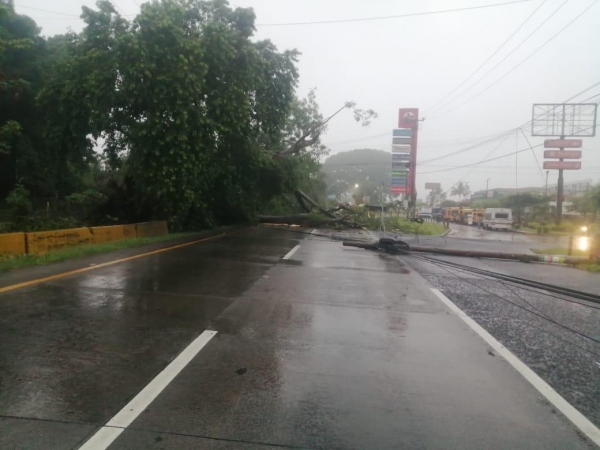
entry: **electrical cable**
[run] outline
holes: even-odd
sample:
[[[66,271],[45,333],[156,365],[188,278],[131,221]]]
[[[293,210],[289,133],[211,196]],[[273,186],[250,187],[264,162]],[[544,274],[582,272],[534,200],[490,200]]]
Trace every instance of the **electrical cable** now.
[[[511,134],[515,129],[510,130],[502,133],[493,138],[485,140],[474,145],[457,151],[423,161],[416,165],[420,165],[431,162],[446,158],[452,156],[474,149],[491,142],[493,142],[503,138]]]
[[[507,39],[474,71],[449,93],[430,107],[426,109],[424,115],[429,111],[436,109],[436,106],[443,102],[460,88],[486,65],[515,35],[536,13],[548,0],[543,0],[540,4],[521,24],[517,29],[513,31]]]
[[[534,157],[541,176],[542,176],[543,181],[545,181],[545,177],[542,169],[540,165],[534,150],[533,149],[530,142],[525,134],[522,129],[523,128],[519,128],[519,129],[524,137],[532,152]]]
[[[456,268],[470,272],[501,279],[505,281],[511,282],[516,284],[523,285],[555,293],[566,295],[596,304],[600,304],[600,295],[593,294],[588,292],[575,290],[545,283],[529,280],[514,276],[501,274],[496,272],[480,269],[465,265],[437,259],[422,255],[418,256],[427,259]],[[577,302],[579,305],[590,307],[594,309],[598,309],[598,307]]]
[[[424,12],[385,16],[372,17],[366,18],[344,19],[340,19],[316,21],[300,22],[276,23],[257,24],[256,26],[263,27],[288,26],[316,25],[323,24],[331,24],[355,22],[361,22],[379,20],[395,19],[400,18],[433,15],[457,12],[489,8],[504,6],[514,4],[528,2],[532,0],[514,0],[508,2],[493,4],[445,10],[428,11]]]
[[[447,268],[442,266],[437,266],[449,272],[461,280],[495,296],[496,297],[519,308],[558,326],[579,336],[583,338],[591,341],[597,344],[600,344],[600,341],[591,336],[580,332],[568,326],[554,320],[546,316],[535,311],[529,309],[521,305],[493,292],[488,290],[477,284],[473,283],[467,279],[461,277]],[[438,264],[433,263],[434,265]]]
[[[526,149],[521,149],[517,151],[506,154],[496,157],[479,161],[480,162],[468,164],[456,167],[457,168],[442,169],[433,171],[423,172],[418,173],[422,175],[425,174],[443,172],[456,169],[469,167],[478,165],[484,162],[487,162],[497,160],[530,150],[530,148],[524,148]],[[533,148],[539,147],[544,145],[543,143],[532,147]]]
[[[15,7],[29,9],[48,13],[65,16],[80,19],[80,16],[61,12],[48,10],[40,8],[23,5],[19,4],[15,4]]]
[[[439,112],[432,117],[438,117],[453,111],[461,107],[472,100],[478,97],[494,86],[518,68],[537,53],[569,27],[584,14],[596,4],[599,0],[593,0],[593,2],[589,5],[579,14],[560,30],[515,66],[491,84],[455,107],[448,110]]]

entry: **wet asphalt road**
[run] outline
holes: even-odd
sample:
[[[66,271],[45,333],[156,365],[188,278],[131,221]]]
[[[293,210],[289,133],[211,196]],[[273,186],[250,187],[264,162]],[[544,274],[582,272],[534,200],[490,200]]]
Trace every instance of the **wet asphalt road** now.
[[[531,249],[538,249],[562,247],[566,248],[568,244],[568,238],[563,236],[555,236],[528,234],[503,231],[488,231],[473,226],[461,225],[452,223],[448,232],[445,237],[416,235],[404,235],[406,240],[417,245],[474,250],[483,251],[513,252],[526,254],[531,253]]]
[[[252,229],[231,236],[0,293],[0,449],[75,449],[98,431],[204,330],[214,330],[218,333],[109,447],[113,449],[226,449],[235,448],[404,449],[584,449],[591,445],[504,360],[489,353],[489,346],[433,295],[429,284],[402,258],[342,247],[340,243],[288,231]],[[0,278],[1,287],[28,275],[26,271]],[[419,268],[433,285],[440,281],[440,276]],[[289,261],[281,258],[299,244]],[[581,378],[591,375],[583,365]]]

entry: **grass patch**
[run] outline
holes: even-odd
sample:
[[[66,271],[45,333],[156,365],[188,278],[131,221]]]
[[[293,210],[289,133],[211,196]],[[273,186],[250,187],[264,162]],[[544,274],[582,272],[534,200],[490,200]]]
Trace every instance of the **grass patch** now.
[[[143,238],[136,238],[117,241],[101,244],[95,244],[69,248],[54,251],[39,255],[30,254],[20,255],[12,255],[0,256],[0,273],[8,271],[27,267],[44,265],[76,258],[146,245],[175,239],[193,235],[199,233],[176,233],[163,236]]]
[[[599,273],[600,275],[600,262],[592,262],[588,263],[584,263],[575,265],[575,267],[581,269],[586,270],[593,273]]]
[[[535,249],[531,249],[534,253],[539,254],[562,255],[568,255],[568,249],[566,248],[555,247],[553,248]],[[585,251],[573,248],[572,252],[572,256],[580,256],[589,257],[589,251]]]
[[[385,222],[385,227],[386,231],[391,231],[398,230],[403,233],[408,234],[431,235],[433,236],[440,235],[446,231],[444,227],[441,223],[425,222],[421,224],[408,221],[399,217],[386,217]],[[378,230],[380,225],[380,218],[370,218],[367,228],[371,230]]]

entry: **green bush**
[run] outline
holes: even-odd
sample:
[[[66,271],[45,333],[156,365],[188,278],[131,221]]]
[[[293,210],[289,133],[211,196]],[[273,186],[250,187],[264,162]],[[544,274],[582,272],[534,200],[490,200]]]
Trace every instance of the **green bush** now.
[[[532,229],[536,229],[536,230],[542,226],[537,222],[531,221],[533,222],[529,222],[527,226]]]
[[[10,192],[6,198],[6,202],[9,207],[13,220],[26,216],[30,214],[32,208],[30,198],[30,192],[21,184],[17,184],[14,189]]]

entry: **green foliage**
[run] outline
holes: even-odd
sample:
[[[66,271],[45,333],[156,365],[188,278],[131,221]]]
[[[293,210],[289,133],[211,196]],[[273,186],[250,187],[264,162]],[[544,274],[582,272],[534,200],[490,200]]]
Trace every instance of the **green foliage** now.
[[[328,187],[327,193],[336,195],[346,193],[352,193],[355,197],[360,199],[364,196],[371,196],[371,203],[378,203],[381,192],[381,184],[389,186],[391,161],[390,153],[385,151],[368,149],[358,149],[346,152],[341,152],[326,159],[323,165],[323,171],[325,175]],[[355,188],[356,183],[360,186]]]
[[[470,195],[471,191],[468,182],[460,181],[457,184],[451,188],[450,195],[453,196],[458,196],[459,198],[459,205],[460,203],[462,198],[467,196]]]
[[[446,194],[441,188],[434,189],[429,192],[427,199],[427,205],[431,205],[436,206],[443,203],[446,199]]]
[[[6,202],[9,208],[14,220],[16,220],[24,216],[27,216],[31,210],[30,191],[21,184],[17,184],[13,190],[9,194],[6,198]]]
[[[83,7],[84,31],[43,39],[33,19],[16,14],[11,3],[0,0],[0,180],[0,198],[4,198],[19,180],[34,198],[66,199],[62,218],[69,223],[112,223],[167,218],[173,229],[197,229],[217,223],[236,222],[252,219],[257,212],[294,207],[285,197],[300,189],[322,203],[326,193],[326,180],[319,162],[328,150],[319,140],[326,127],[313,90],[302,100],[294,94],[298,82],[297,51],[279,51],[270,41],[255,39],[255,15],[251,8],[231,8],[225,0],[155,0],[143,4],[140,13],[132,21],[122,17],[109,0],[98,0],[95,8]],[[290,157],[272,157],[316,127],[310,145]],[[373,110],[359,110],[353,102],[345,104],[364,127],[377,115]],[[54,218],[43,217],[34,210],[22,227],[34,230],[44,221],[52,229]]]

